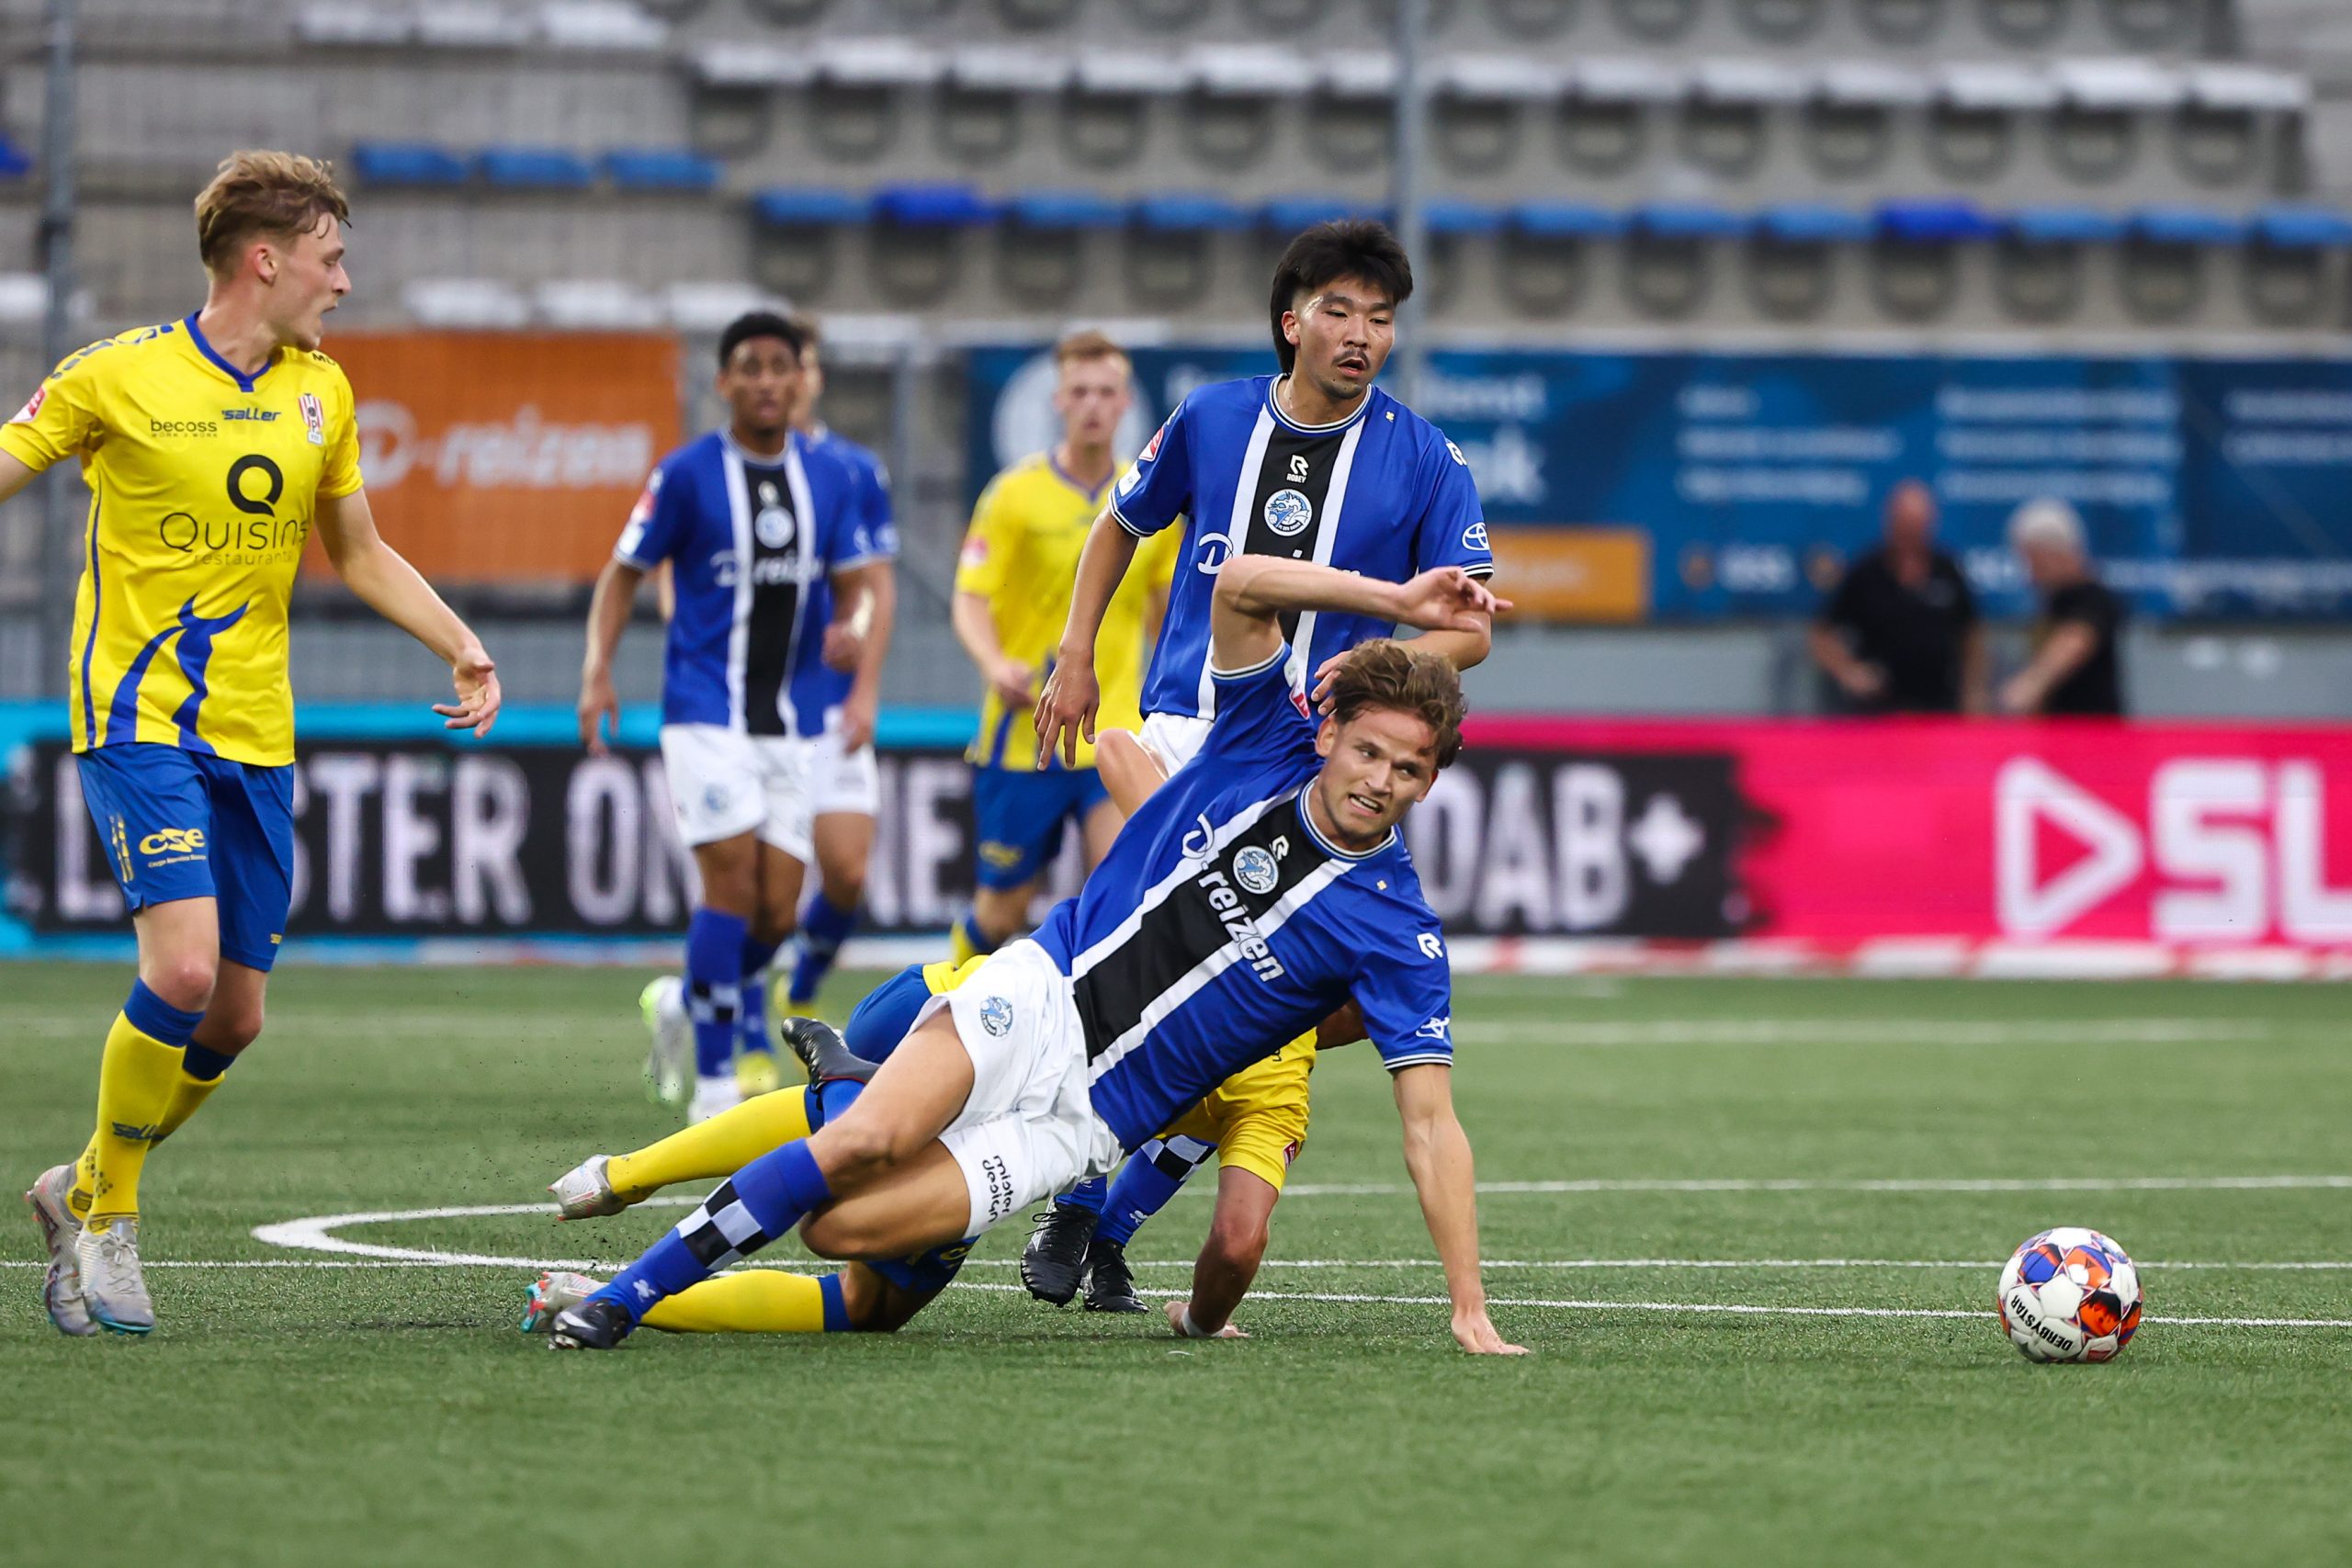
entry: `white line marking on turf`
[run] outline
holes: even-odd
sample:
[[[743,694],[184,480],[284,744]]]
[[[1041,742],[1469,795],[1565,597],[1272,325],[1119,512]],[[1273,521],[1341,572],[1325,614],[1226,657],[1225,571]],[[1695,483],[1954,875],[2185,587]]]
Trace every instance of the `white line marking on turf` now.
[[[1989,1193],[1997,1192],[2078,1192],[2335,1189],[2352,1189],[2352,1175],[2282,1175],[2253,1177],[2201,1177],[2007,1179],[1609,1179],[1478,1182],[1476,1190],[1483,1194],[1607,1192],[1788,1192],[1805,1191]],[[1285,1186],[1284,1196],[1385,1195],[1410,1194],[1414,1189],[1403,1183],[1300,1184]]]
[[[1467,1020],[1458,1029],[1470,1044],[1548,1044],[1587,1048],[1616,1048],[1679,1045],[1744,1046],[1889,1044],[1981,1047],[2052,1043],[2073,1045],[2247,1043],[2273,1040],[2278,1032],[2268,1021],[2145,1017],[2074,1020],[2031,1019],[2004,1021],[1923,1021],[1894,1018],[1842,1017],[1808,1020],[1724,1017],[1616,1021],[1601,1021]]]

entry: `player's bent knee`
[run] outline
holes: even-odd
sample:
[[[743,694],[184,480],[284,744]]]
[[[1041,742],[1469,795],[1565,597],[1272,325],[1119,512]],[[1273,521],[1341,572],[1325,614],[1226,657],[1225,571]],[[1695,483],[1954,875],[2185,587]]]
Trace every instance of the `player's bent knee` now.
[[[163,956],[141,965],[141,978],[152,991],[169,1005],[187,1011],[201,1013],[209,1008],[218,976],[218,961],[209,953],[191,953]]]
[[[204,1044],[226,1055],[237,1055],[258,1038],[264,1028],[264,1010],[258,1004],[223,1011],[209,1012],[198,1032]]]

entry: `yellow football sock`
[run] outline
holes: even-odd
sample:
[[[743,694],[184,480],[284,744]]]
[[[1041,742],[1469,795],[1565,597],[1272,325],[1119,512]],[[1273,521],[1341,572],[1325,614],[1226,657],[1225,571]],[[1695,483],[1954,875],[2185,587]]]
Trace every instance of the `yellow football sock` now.
[[[718,1275],[664,1299],[647,1311],[640,1322],[656,1329],[684,1333],[819,1333],[825,1329],[822,1281],[764,1269]]]
[[[159,1143],[175,1132],[190,1119],[224,1080],[225,1075],[218,1075],[209,1078],[198,1078],[182,1068],[178,1076],[154,1142]]]
[[[75,1180],[68,1194],[69,1207],[77,1216],[86,1220],[93,1201],[97,1163],[97,1145],[95,1133],[75,1162]]]
[[[148,1150],[158,1139],[180,1075],[181,1050],[140,1031],[126,1015],[119,1015],[107,1038],[102,1060],[96,1125],[88,1175],[92,1199],[86,1222],[93,1230],[104,1230],[114,1219],[137,1217],[139,1180]]]
[[[972,937],[976,923],[967,916],[956,922],[951,931],[951,959],[958,968],[987,952]]]
[[[612,1157],[607,1174],[616,1191],[629,1196],[649,1193],[677,1181],[723,1179],[783,1145],[810,1135],[805,1091],[789,1089],[747,1100],[721,1113],[639,1150]]]

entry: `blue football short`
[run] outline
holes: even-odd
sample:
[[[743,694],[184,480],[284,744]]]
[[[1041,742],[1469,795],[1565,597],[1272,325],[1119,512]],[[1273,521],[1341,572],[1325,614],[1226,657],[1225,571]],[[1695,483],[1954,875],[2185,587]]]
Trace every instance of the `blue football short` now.
[[[152,741],[105,746],[76,755],[81,789],[116,879],[132,912],[174,900],[206,897],[217,900],[221,957],[261,971],[272,968],[288,914],[293,863],[292,767],[248,764]]]
[[[978,766],[974,769],[973,796],[978,842],[977,881],[980,886],[994,889],[1018,888],[1034,879],[1057,855],[1067,825],[1083,818],[1109,795],[1096,770],[1055,768],[1040,772]]]

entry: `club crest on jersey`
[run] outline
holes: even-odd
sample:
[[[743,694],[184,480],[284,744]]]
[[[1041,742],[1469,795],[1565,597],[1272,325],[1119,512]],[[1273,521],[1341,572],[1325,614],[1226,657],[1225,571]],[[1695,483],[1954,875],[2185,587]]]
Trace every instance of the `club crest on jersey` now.
[[[983,1002],[979,1010],[979,1017],[983,1028],[992,1037],[1002,1038],[1010,1032],[1013,1021],[1013,1009],[1009,1000],[1000,996],[990,996]]]
[[[1281,537],[1293,537],[1306,531],[1312,525],[1314,511],[1312,503],[1305,494],[1295,489],[1284,489],[1269,497],[1264,506],[1262,515],[1269,528]]]
[[[1265,848],[1253,845],[1245,847],[1237,853],[1232,863],[1234,879],[1247,891],[1255,895],[1265,895],[1276,886],[1279,870],[1275,856]]]
[[[305,423],[307,441],[312,445],[324,445],[323,410],[322,401],[315,393],[304,392],[299,398],[299,405]]]
[[[759,488],[761,507],[754,519],[754,529],[761,545],[768,549],[780,550],[789,547],[795,536],[795,524],[792,514],[781,505],[779,495],[773,481],[762,481]]]

